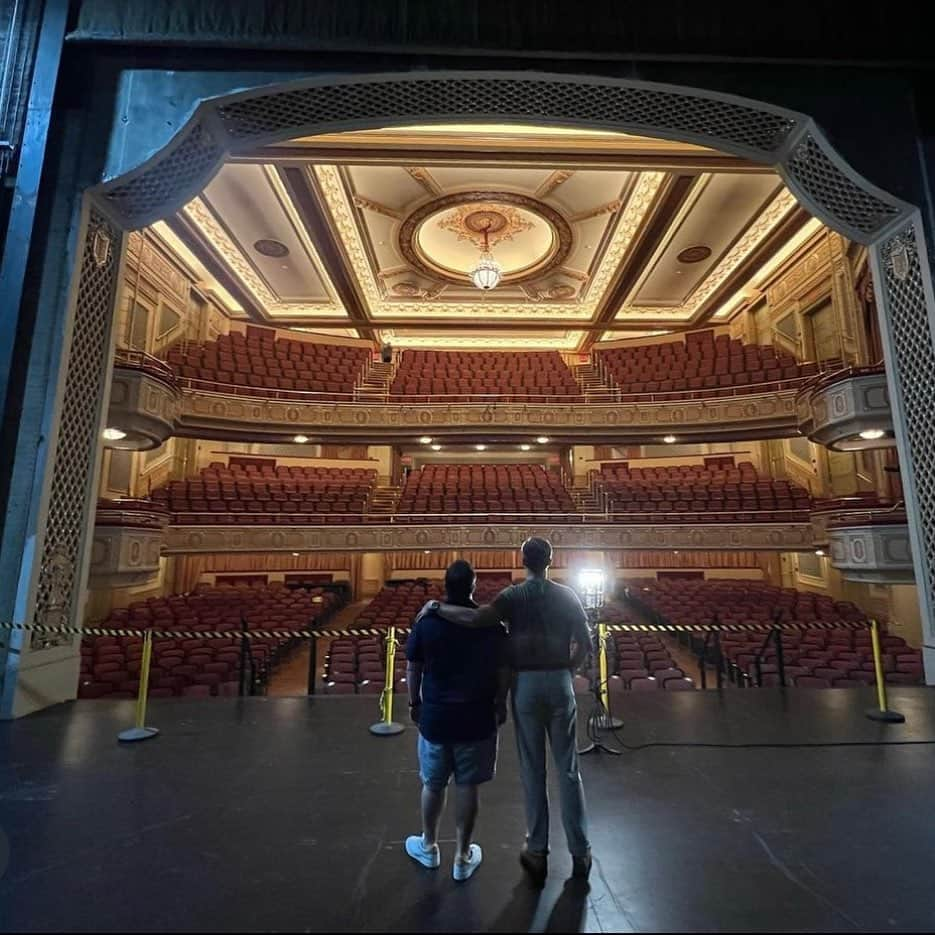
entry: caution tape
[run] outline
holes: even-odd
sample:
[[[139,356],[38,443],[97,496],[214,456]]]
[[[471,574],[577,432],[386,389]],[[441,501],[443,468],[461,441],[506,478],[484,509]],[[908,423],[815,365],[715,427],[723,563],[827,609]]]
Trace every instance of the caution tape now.
[[[43,634],[60,634],[76,636],[132,637],[143,638],[148,634],[154,639],[199,639],[203,640],[260,639],[306,639],[354,637],[387,637],[387,630],[379,628],[319,629],[294,630],[290,629],[236,630],[221,631],[177,630],[103,627],[95,626],[84,627],[56,625],[0,623],[0,630],[33,632]],[[869,628],[870,624],[866,622],[838,621],[839,622],[814,621],[808,622],[763,624],[759,623],[660,624],[614,623],[605,624],[607,632],[662,632],[685,633],[710,632],[767,632],[775,629],[806,630],[830,630],[839,629],[860,630]],[[396,635],[403,635],[409,632],[409,628],[395,627]]]
[[[365,636],[386,637],[387,630],[375,628],[327,629],[298,630],[288,629],[205,631],[122,628],[90,626],[86,627],[12,623],[2,622],[0,630],[33,632],[43,634],[60,634],[76,636],[133,637],[143,638],[148,634],[154,639],[201,639],[205,640],[238,639],[276,639],[281,638],[296,639],[338,638],[352,636]],[[396,634],[408,633],[408,628],[396,628]]]
[[[839,629],[860,630],[869,628],[869,622],[838,621],[840,622],[814,621],[812,622],[780,623],[763,624],[751,623],[669,624],[606,624],[607,630],[613,632],[667,632],[686,633],[709,632],[767,632],[775,629],[806,630],[830,630]]]

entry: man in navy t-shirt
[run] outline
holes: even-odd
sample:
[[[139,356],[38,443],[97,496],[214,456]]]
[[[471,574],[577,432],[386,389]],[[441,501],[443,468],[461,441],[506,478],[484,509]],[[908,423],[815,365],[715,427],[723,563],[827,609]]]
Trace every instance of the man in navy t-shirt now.
[[[436,868],[440,863],[437,833],[450,777],[455,776],[457,847],[452,873],[456,880],[467,880],[481,863],[482,849],[471,840],[478,807],[478,785],[493,779],[496,765],[498,726],[506,720],[506,698],[510,683],[505,630],[500,626],[484,629],[469,629],[450,622],[434,613],[426,613],[414,625],[407,644],[407,680],[412,718],[419,726],[419,753],[423,834],[408,837],[405,851],[425,867]],[[470,563],[458,560],[447,569],[445,580],[447,603],[476,608],[472,598],[476,578]]]

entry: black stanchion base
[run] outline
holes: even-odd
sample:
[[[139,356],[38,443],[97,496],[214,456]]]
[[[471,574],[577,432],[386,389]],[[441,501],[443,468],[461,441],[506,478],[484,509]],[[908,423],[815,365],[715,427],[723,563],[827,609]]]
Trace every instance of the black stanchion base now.
[[[901,713],[889,710],[881,710],[878,708],[873,708],[866,711],[866,717],[869,719],[886,723],[905,723],[905,716]]]
[[[369,727],[369,731],[373,734],[379,736],[391,736],[400,734],[405,731],[404,725],[393,722],[385,722],[381,721],[374,724]]]

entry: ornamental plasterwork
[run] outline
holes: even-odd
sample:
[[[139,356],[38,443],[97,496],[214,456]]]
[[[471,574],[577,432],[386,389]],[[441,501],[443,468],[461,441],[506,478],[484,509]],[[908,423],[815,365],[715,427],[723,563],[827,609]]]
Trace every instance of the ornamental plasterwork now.
[[[341,318],[346,316],[345,310],[334,301],[323,303],[304,303],[283,301],[271,291],[265,281],[245,257],[200,197],[196,197],[183,207],[182,212],[198,229],[201,234],[224,261],[242,284],[270,316],[325,316]],[[302,240],[304,248],[311,249],[311,255],[316,265],[316,270],[332,296],[334,291],[315,250],[306,236]]]
[[[531,350],[545,350],[572,351],[576,349],[581,339],[581,331],[567,331],[557,338],[531,334],[525,337],[500,337],[495,334],[489,337],[470,337],[446,334],[444,338],[445,349],[488,349],[526,351]],[[407,334],[404,339],[406,348],[421,348],[436,349],[440,346],[438,336],[415,334]],[[381,330],[382,338],[391,343],[396,339],[396,332],[392,329]]]
[[[555,548],[594,549],[702,549],[804,551],[814,548],[810,523],[714,524],[708,525],[536,524],[473,525],[445,522],[436,524],[395,524],[308,526],[174,526],[167,529],[165,551],[170,554],[209,552],[311,551],[391,551],[413,549],[513,549],[528,536],[541,536],[549,539]]]
[[[366,432],[372,435],[416,431],[433,427],[470,430],[527,431],[532,427],[574,431],[599,430],[620,434],[651,435],[667,429],[706,431],[734,426],[741,431],[752,429],[790,435],[795,429],[795,389],[766,394],[716,398],[695,401],[598,403],[587,406],[555,403],[425,404],[357,402],[353,403],[308,402],[231,396],[184,389],[182,393],[181,433],[210,437],[211,425],[221,425],[226,434],[245,422],[253,432],[258,423],[272,431],[290,432],[300,428],[314,431]]]
[[[514,207],[507,205],[487,205],[483,203],[460,204],[444,214],[435,222],[439,228],[453,232],[459,241],[467,240],[480,250],[484,245],[483,235],[476,230],[469,228],[466,223],[467,216],[488,212],[493,213],[504,222],[502,227],[491,231],[488,238],[491,248],[504,241],[513,240],[514,236],[528,230],[533,226],[531,221],[524,219]]]
[[[721,285],[798,204],[791,192],[784,188],[691,295],[681,306],[655,307],[625,305],[617,312],[627,317],[640,317],[656,319],[668,319],[675,318],[689,320]]]
[[[609,244],[583,298],[577,303],[547,305],[527,302],[488,302],[483,309],[477,302],[433,302],[432,314],[442,317],[475,316],[484,311],[515,318],[552,318],[589,320],[596,311],[605,292],[645,218],[665,177],[664,173],[649,172],[641,174],[619,217]],[[373,271],[349,197],[337,167],[329,165],[316,165],[311,168],[367,303],[372,317],[421,318],[426,314],[424,303],[386,302]],[[496,346],[505,346],[501,340]]]

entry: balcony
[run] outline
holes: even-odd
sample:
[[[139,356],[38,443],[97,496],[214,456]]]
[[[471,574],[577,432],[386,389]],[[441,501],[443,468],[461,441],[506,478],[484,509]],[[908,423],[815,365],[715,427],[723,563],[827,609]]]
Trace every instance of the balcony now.
[[[107,426],[123,434],[112,445],[123,450],[147,450],[159,447],[176,432],[181,409],[181,397],[174,373],[165,363],[143,352],[118,348],[115,355]]]
[[[893,422],[884,368],[880,364],[869,367],[846,368],[825,376],[803,388],[795,401],[796,415],[799,431],[818,444],[840,451],[847,451],[894,446]]]
[[[847,580],[885,584],[913,583],[914,575],[907,517],[902,503],[891,503],[877,500],[871,494],[825,502],[816,506],[814,514],[816,544],[827,546],[832,567],[840,571]]]
[[[121,588],[141,585],[154,578],[159,573],[159,562],[165,540],[169,515],[163,508],[149,500],[131,499],[99,500],[96,514],[90,566],[90,585],[95,588]]]

